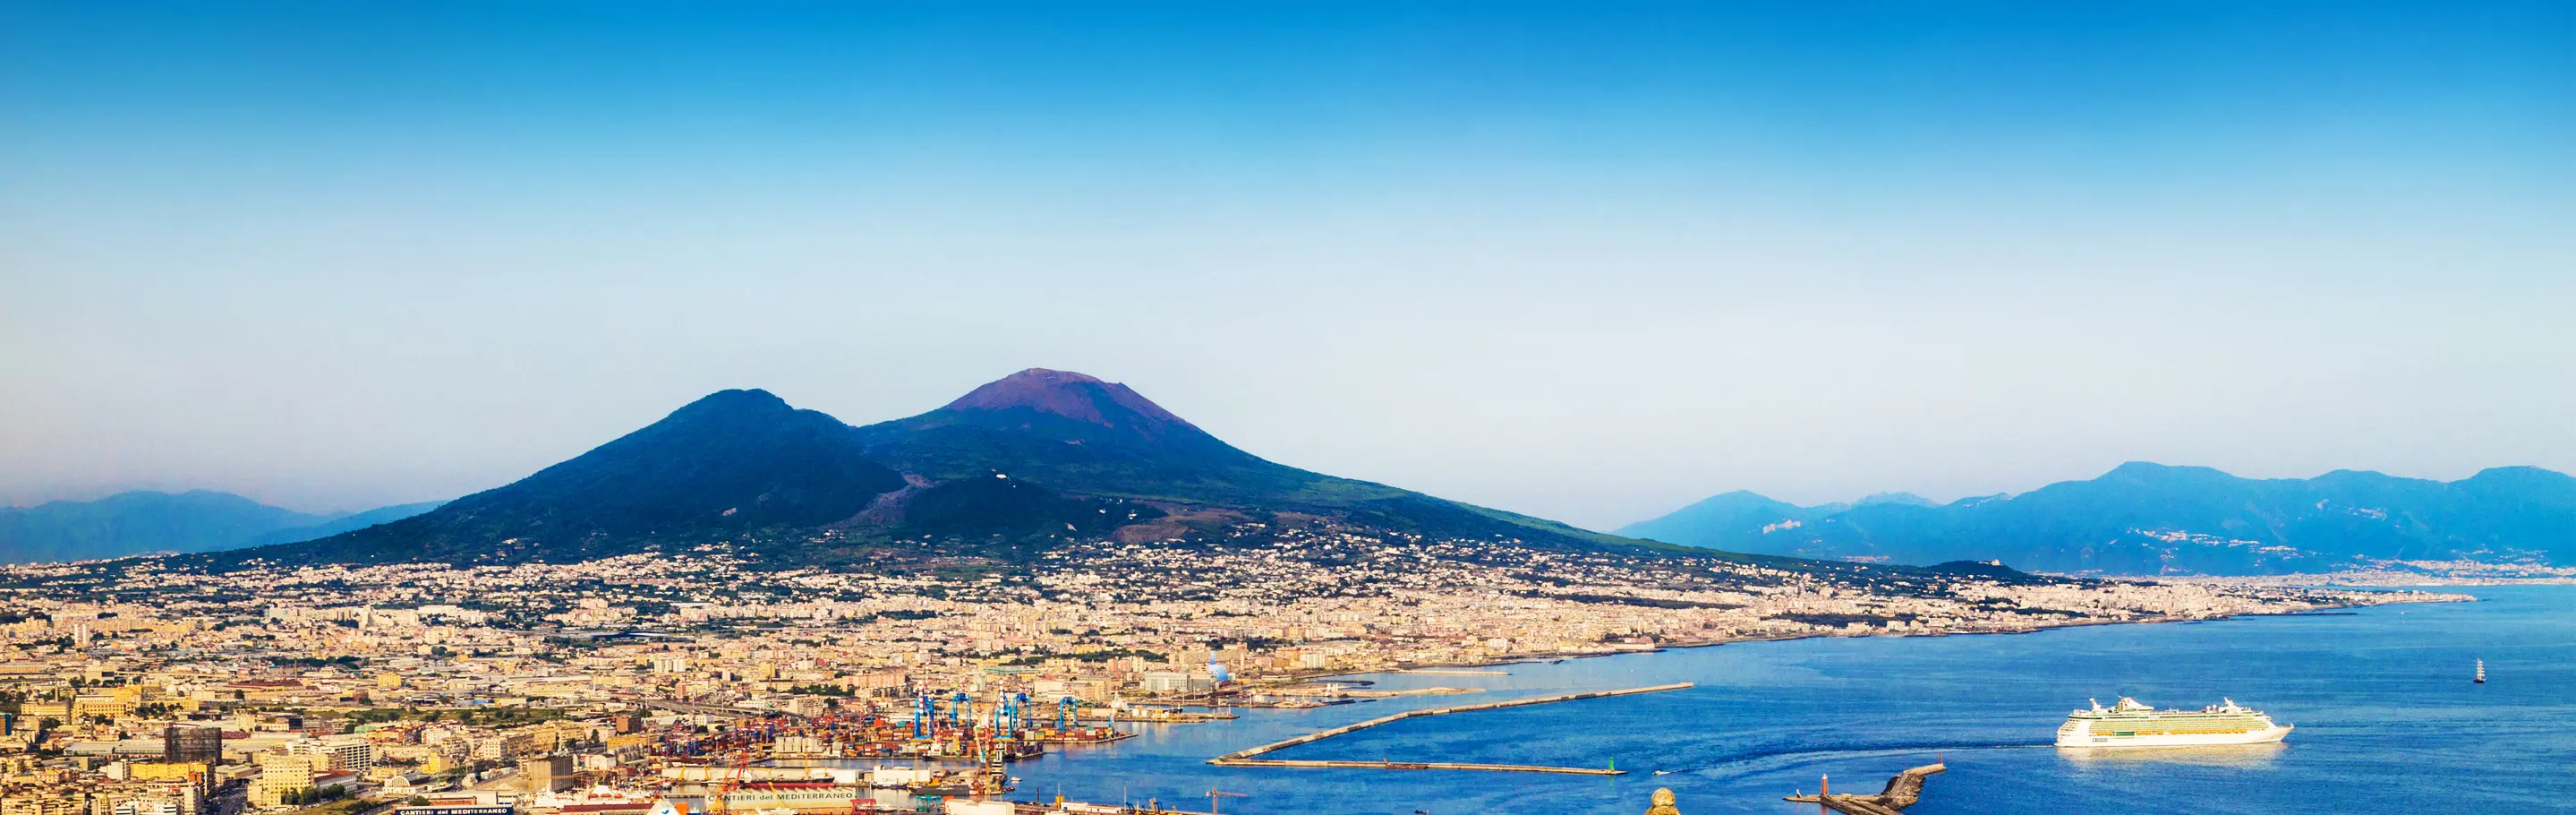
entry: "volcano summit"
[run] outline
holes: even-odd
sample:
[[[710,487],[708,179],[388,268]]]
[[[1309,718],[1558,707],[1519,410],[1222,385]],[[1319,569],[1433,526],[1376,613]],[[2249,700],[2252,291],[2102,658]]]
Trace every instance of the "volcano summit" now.
[[[684,406],[660,421],[508,485],[468,496],[430,513],[321,540],[200,556],[210,565],[417,562],[475,563],[572,562],[636,553],[725,550],[777,565],[922,562],[939,560],[1024,561],[1070,540],[1176,540],[1288,527],[1323,526],[1405,538],[1480,541],[1557,550],[1674,551],[1673,547],[1579,530],[1566,525],[1277,464],[1231,446],[1124,385],[1077,373],[1033,368],[988,383],[936,410],[857,428],[759,390],[724,390]]]

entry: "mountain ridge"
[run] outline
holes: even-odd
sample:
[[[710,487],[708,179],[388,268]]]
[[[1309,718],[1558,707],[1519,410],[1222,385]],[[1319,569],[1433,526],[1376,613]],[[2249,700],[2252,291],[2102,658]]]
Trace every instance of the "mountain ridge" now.
[[[160,552],[183,553],[215,551],[311,540],[428,511],[440,502],[397,505],[353,513],[307,513],[271,506],[240,495],[213,490],[198,489],[178,492],[134,490],[86,501],[54,501],[27,507],[0,507],[0,565],[102,559]]]
[[[714,392],[682,406],[656,422],[503,486],[462,497],[436,510],[390,524],[294,545],[246,550],[240,557],[283,556],[310,563],[341,557],[361,563],[425,559],[509,561],[530,553],[575,560],[635,551],[637,541],[698,538],[713,530],[740,532],[780,526],[818,526],[858,516],[880,495],[908,485],[900,474],[866,459],[851,428],[824,413],[794,408],[767,390],[735,389]]]
[[[2357,470],[2335,470],[2310,479],[2244,479],[2213,468],[2132,461],[2092,479],[2052,483],[2018,495],[1966,498],[1946,504],[1870,503],[1799,507],[1737,490],[1619,529],[1619,533],[1669,542],[1767,554],[1925,564],[1959,560],[2002,560],[2020,569],[2125,574],[2261,574],[2330,571],[2386,560],[2470,560],[2576,565],[2576,478],[2533,466],[2494,467],[2451,483]],[[1701,506],[1727,496],[1732,513],[1714,514]]]
[[[524,478],[403,521],[298,544],[225,553],[196,561],[222,569],[254,561],[282,563],[436,561],[459,563],[563,562],[644,552],[726,547],[782,565],[952,561],[1018,563],[1073,538],[1147,539],[1204,536],[1233,526],[1322,523],[1425,538],[1493,540],[1556,548],[1605,547],[1723,557],[1731,555],[1611,536],[1554,522],[1277,464],[1233,447],[1121,384],[1071,372],[1032,368],[1010,374],[923,414],[859,426],[791,405],[764,390],[728,390],[705,396],[642,428]]]

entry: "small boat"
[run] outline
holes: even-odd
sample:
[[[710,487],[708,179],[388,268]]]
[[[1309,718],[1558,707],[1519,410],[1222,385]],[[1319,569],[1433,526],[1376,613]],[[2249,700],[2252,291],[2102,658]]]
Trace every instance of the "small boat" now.
[[[1652,776],[1661,776],[1673,773],[1673,770],[1656,770],[1652,772]]]
[[[2473,683],[2478,684],[2483,684],[2487,682],[2482,659],[2476,661],[2475,674],[2474,672]]]

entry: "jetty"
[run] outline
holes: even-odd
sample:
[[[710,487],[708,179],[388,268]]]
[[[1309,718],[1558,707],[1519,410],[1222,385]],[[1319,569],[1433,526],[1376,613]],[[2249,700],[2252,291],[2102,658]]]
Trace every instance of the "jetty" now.
[[[1468,688],[1434,687],[1417,689],[1380,691],[1376,690],[1350,690],[1338,692],[1339,696],[1355,699],[1370,699],[1433,695],[1458,695],[1484,692],[1480,689]]]
[[[1668,691],[1694,687],[1693,683],[1685,682],[1647,687],[1589,692],[1407,711],[1299,736],[1234,752],[1211,759],[1206,763],[1219,766],[1246,767],[1413,769],[1467,770],[1595,775],[1624,775],[1626,771],[1608,768],[1442,762],[1425,762],[1263,759],[1256,756],[1410,718]]]
[[[1946,763],[1936,763],[1908,769],[1891,778],[1880,794],[1871,795],[1832,794],[1828,779],[1820,779],[1820,792],[1815,795],[1795,795],[1783,797],[1785,801],[1818,804],[1820,811],[1829,810],[1847,815],[1893,815],[1919,801],[1927,776],[1946,771]]]

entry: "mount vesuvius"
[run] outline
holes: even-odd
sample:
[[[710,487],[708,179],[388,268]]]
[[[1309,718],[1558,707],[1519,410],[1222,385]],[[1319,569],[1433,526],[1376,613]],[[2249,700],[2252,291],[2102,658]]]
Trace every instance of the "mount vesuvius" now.
[[[759,390],[728,390],[705,396],[650,425],[513,483],[464,497],[417,517],[308,542],[193,556],[204,565],[418,562],[468,564],[578,561],[643,552],[680,553],[715,546],[781,565],[926,562],[947,559],[1022,561],[1068,539],[1168,540],[1210,534],[1247,524],[1329,524],[1426,539],[1487,540],[1553,549],[1684,550],[1274,463],[1229,445],[1123,385],[1072,372],[1030,368],[984,385],[940,408],[908,418],[855,427]]]

